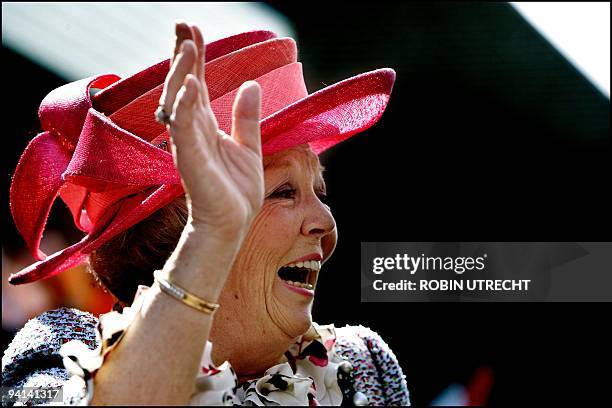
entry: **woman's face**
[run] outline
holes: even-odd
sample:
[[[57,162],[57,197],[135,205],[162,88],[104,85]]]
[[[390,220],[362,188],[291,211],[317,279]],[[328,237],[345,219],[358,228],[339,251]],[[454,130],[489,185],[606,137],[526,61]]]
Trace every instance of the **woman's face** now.
[[[242,328],[254,324],[263,326],[264,330],[274,330],[274,326],[290,337],[296,337],[306,332],[311,324],[311,309],[318,279],[320,266],[333,252],[337,238],[335,221],[328,206],[323,202],[326,190],[318,157],[308,146],[301,146],[264,158],[265,198],[262,208],[254,220],[235,262],[220,299],[223,308],[231,310],[234,319],[241,321]]]

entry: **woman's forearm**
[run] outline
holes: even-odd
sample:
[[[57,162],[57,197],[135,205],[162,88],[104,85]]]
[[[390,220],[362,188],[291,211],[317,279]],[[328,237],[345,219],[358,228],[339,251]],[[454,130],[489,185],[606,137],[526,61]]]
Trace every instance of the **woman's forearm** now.
[[[104,363],[95,376],[92,404],[186,404],[194,390],[194,382],[199,366],[202,353],[210,332],[212,316],[193,309],[160,291],[156,284],[149,291],[140,312],[113,351],[108,354]],[[168,273],[171,280],[187,290],[209,301],[216,302],[239,246],[235,239],[218,239],[196,231],[187,225],[176,249],[164,268],[164,273]]]

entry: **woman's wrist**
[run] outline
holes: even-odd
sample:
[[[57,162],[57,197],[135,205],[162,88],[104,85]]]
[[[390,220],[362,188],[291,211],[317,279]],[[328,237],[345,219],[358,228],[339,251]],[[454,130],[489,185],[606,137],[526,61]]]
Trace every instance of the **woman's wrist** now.
[[[191,235],[199,237],[203,237],[209,239],[214,242],[225,243],[233,243],[240,245],[247,232],[250,225],[250,221],[239,222],[233,221],[219,222],[217,226],[193,217],[190,213],[186,224],[185,231]]]
[[[175,284],[211,302],[216,302],[222,289],[240,247],[241,241],[240,237],[231,237],[187,223],[175,250],[166,263],[162,272]]]

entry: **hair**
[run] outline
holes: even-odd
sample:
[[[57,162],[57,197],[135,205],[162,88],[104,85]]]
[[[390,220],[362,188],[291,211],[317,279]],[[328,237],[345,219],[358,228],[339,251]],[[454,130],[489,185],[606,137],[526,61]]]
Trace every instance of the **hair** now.
[[[118,235],[91,253],[89,257],[89,269],[100,285],[113,295],[122,305],[130,305],[133,300],[139,285],[151,286],[153,282],[153,270],[161,269],[176,247],[188,217],[185,196],[181,196],[170,204],[162,208],[147,218]]]

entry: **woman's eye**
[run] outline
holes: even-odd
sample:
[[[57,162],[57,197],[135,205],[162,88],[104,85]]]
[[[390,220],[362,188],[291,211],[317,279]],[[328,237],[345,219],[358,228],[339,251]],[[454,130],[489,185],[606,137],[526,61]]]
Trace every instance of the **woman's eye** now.
[[[289,188],[285,187],[275,191],[268,196],[272,198],[290,199],[295,197],[296,190],[292,188]]]
[[[281,199],[294,199],[297,194],[297,190],[289,186],[283,186],[268,195],[268,198]],[[316,193],[319,200],[327,205],[327,195],[324,191],[320,191]]]

